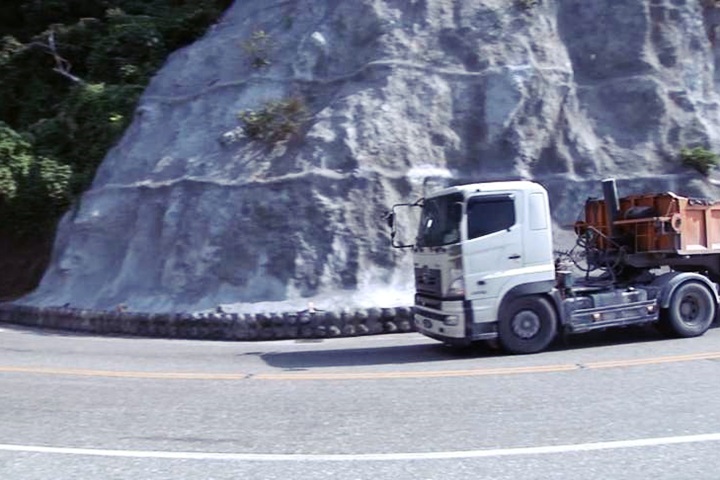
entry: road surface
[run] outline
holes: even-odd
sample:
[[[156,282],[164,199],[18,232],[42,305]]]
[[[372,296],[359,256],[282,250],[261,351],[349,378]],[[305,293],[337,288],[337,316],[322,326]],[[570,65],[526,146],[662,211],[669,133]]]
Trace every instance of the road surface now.
[[[720,328],[696,339],[665,340],[650,329],[631,329],[579,337],[548,352],[527,356],[508,356],[482,349],[457,352],[416,334],[303,341],[240,343],[80,336],[0,326],[0,478],[16,480],[85,479],[393,479],[653,479],[719,479],[720,468]]]

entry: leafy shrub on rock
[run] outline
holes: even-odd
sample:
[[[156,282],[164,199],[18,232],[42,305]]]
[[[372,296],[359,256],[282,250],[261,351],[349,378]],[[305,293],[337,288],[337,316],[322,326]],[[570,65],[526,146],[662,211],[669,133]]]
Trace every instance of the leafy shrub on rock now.
[[[265,141],[269,143],[276,143],[287,139],[293,135],[298,133],[302,125],[308,118],[307,108],[304,100],[298,97],[292,97],[281,100],[268,102],[257,110],[245,110],[239,113],[239,118],[243,124],[243,131],[247,137]]]
[[[521,8],[526,9],[530,9],[538,5],[540,1],[541,0],[517,0],[517,3]]]
[[[703,175],[708,176],[711,169],[718,165],[719,160],[718,155],[702,147],[696,147],[694,148],[683,148],[680,153],[680,157],[683,165],[694,168]]]
[[[272,42],[270,36],[263,30],[255,30],[249,39],[242,43],[242,47],[249,57],[251,61],[251,65],[255,68],[261,68],[270,65],[270,51],[272,47]]]

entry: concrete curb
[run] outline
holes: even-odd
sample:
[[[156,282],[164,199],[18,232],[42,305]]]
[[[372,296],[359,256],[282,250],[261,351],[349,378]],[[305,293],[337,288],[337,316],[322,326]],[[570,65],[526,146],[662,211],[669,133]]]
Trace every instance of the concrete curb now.
[[[186,313],[166,313],[154,314],[134,312],[105,311],[62,307],[38,307],[0,303],[0,322],[37,328],[96,334],[165,338],[234,341],[247,341],[313,338],[348,337],[393,333],[402,333],[414,331],[411,307],[355,309],[357,310],[249,314],[223,313],[192,314]]]

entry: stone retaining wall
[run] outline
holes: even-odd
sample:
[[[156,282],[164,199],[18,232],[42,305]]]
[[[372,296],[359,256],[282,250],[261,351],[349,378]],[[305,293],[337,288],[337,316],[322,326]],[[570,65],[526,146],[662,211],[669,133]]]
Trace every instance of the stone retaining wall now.
[[[31,327],[106,335],[121,335],[168,338],[235,341],[269,340],[309,338],[345,337],[414,331],[412,320],[412,311],[411,307],[362,309],[338,312],[330,311],[254,314],[217,313],[199,314],[154,314],[131,312],[101,311],[59,307],[42,308],[5,303],[0,305],[0,322]]]

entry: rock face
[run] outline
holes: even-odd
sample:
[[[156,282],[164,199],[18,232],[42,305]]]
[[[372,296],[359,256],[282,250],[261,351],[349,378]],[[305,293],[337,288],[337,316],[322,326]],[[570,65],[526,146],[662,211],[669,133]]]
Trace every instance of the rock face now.
[[[621,194],[674,190],[680,194],[720,197],[710,180],[680,165],[677,152],[684,146],[720,147],[720,50],[714,46],[720,16],[713,2],[686,0],[306,0],[274,2],[238,1],[203,39],[173,55],[145,92],[131,127],[103,163],[91,188],[60,226],[52,264],[37,291],[24,300],[30,304],[109,308],[124,303],[131,309],[149,311],[207,309],[220,304],[285,301],[383,306],[412,303],[410,255],[391,248],[382,214],[389,205],[421,197],[424,175],[441,172],[463,181],[515,177],[539,180],[549,188],[557,226],[572,223],[587,196],[600,194],[599,178],[618,177]],[[237,113],[287,98],[301,98],[310,112],[297,135],[286,142],[268,143],[243,137]]]

